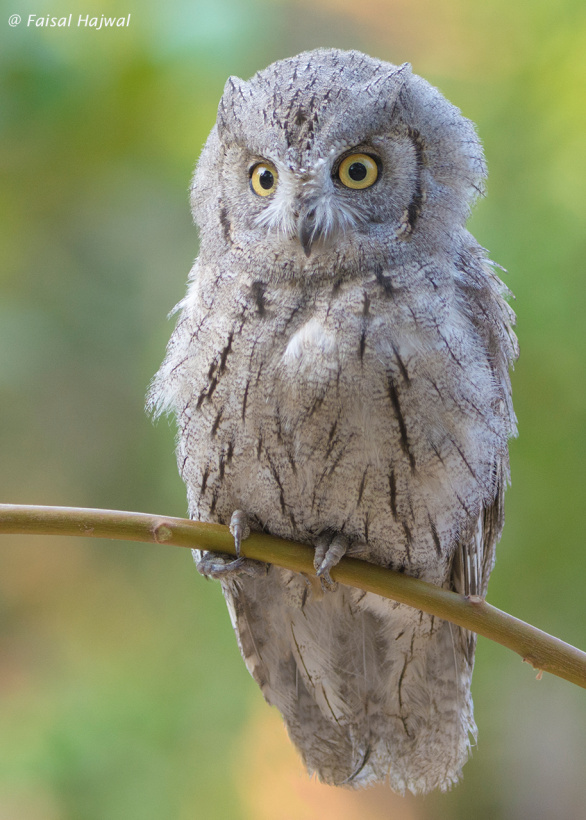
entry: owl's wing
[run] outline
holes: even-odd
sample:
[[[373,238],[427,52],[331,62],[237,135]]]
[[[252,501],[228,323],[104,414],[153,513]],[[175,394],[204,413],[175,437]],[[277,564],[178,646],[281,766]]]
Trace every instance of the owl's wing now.
[[[496,466],[497,475],[495,501],[482,510],[478,518],[476,527],[470,535],[460,541],[454,559],[451,583],[454,590],[467,596],[485,596],[491,571],[494,565],[496,544],[502,532],[504,521],[504,501],[505,479],[503,473],[503,465],[500,461]]]
[[[457,547],[454,557],[450,582],[450,587],[455,591],[466,596],[477,596],[483,599],[486,595],[489,577],[494,565],[496,545],[501,535],[504,523],[504,494],[506,482],[505,474],[506,469],[501,459],[495,466],[496,476],[496,494],[493,503],[483,509],[480,513],[475,527],[467,537],[463,537]],[[476,634],[461,628],[462,643],[468,659],[472,664],[476,642]]]
[[[283,605],[274,567],[270,566],[266,577],[261,580],[244,576],[221,582],[224,595],[241,654],[250,673],[259,686],[266,700],[282,709],[276,691],[289,690],[295,679],[295,665],[291,655],[289,641],[282,628],[284,617]],[[274,668],[279,669],[279,674],[284,680],[275,681]]]

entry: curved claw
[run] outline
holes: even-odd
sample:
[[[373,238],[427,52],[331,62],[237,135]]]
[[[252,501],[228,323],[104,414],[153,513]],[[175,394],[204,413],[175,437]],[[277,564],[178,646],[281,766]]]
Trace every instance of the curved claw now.
[[[206,552],[198,559],[196,559],[196,566],[199,572],[206,577],[210,577],[216,579],[221,579],[221,578],[239,571],[245,563],[246,559],[242,557],[233,560],[229,560],[227,555],[225,559],[221,554]]]
[[[232,572],[242,567],[246,559],[242,557],[238,557],[238,558],[225,564],[221,565],[221,574],[224,574],[226,572]]]
[[[236,555],[240,557],[240,552],[241,542],[250,536],[250,529],[247,514],[241,510],[237,510],[232,513],[230,524],[230,531],[234,538],[235,543]]]
[[[336,584],[332,579],[330,575],[330,570],[336,566],[348,550],[350,543],[349,539],[345,536],[339,533],[326,532],[319,536],[315,542],[315,547],[314,566],[323,586],[328,589],[334,589]]]

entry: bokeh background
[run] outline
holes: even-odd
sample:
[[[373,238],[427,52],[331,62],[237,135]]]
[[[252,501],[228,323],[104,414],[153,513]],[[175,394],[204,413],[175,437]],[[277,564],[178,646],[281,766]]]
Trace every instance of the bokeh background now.
[[[358,48],[394,63],[408,61],[477,123],[490,166],[488,197],[477,206],[470,228],[507,272],[506,281],[515,293],[522,353],[513,378],[521,437],[511,447],[513,483],[507,498],[507,524],[489,594],[490,602],[586,649],[586,552],[584,545],[586,434],[585,260],[586,256],[586,6],[582,0],[511,2],[507,0],[201,0],[164,3],[108,0],[86,7],[70,0],[11,0],[0,16],[0,501],[95,506],[185,515],[185,495],[173,461],[173,427],[163,420],[154,428],[143,412],[144,393],[173,327],[165,316],[179,299],[198,243],[186,200],[190,176],[228,74],[247,77],[272,61],[318,45]],[[473,689],[480,740],[460,785],[448,794],[403,799],[382,788],[356,793],[320,786],[305,775],[275,711],[267,707],[240,659],[219,587],[198,577],[188,551],[158,546],[49,537],[0,536],[0,820],[157,820],[161,818],[250,820],[504,818],[582,818],[586,809],[586,692],[550,676],[536,682],[534,670],[503,648],[480,638]],[[132,16],[128,29],[27,28],[27,14],[59,16],[69,14]],[[24,16],[20,27],[7,25],[12,12]]]

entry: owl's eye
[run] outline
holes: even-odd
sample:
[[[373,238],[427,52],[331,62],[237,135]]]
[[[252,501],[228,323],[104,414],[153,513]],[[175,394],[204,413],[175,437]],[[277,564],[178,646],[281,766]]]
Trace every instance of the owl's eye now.
[[[340,181],[343,185],[349,188],[359,190],[367,188],[373,185],[376,181],[378,177],[378,167],[376,162],[370,155],[358,153],[349,155],[343,159],[339,166],[337,174]]]
[[[275,167],[270,162],[261,162],[252,167],[250,174],[250,184],[254,193],[263,197],[270,195],[276,190],[278,178],[278,173]]]

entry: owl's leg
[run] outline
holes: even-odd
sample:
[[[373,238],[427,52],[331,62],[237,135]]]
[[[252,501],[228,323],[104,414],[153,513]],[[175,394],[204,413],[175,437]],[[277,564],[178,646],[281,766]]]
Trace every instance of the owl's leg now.
[[[314,560],[314,567],[318,576],[321,580],[323,586],[327,589],[334,589],[336,586],[330,575],[330,570],[338,564],[341,558],[345,555],[349,548],[350,544],[350,539],[340,533],[336,533],[331,531],[326,531],[320,534],[314,542],[315,549]]]
[[[206,577],[228,580],[230,576],[246,575],[255,576],[266,574],[267,565],[262,562],[257,561],[240,556],[241,542],[249,536],[250,532],[248,517],[242,510],[236,510],[232,515],[230,525],[230,531],[234,537],[237,559],[233,558],[224,554],[209,551],[193,550],[197,570]]]

